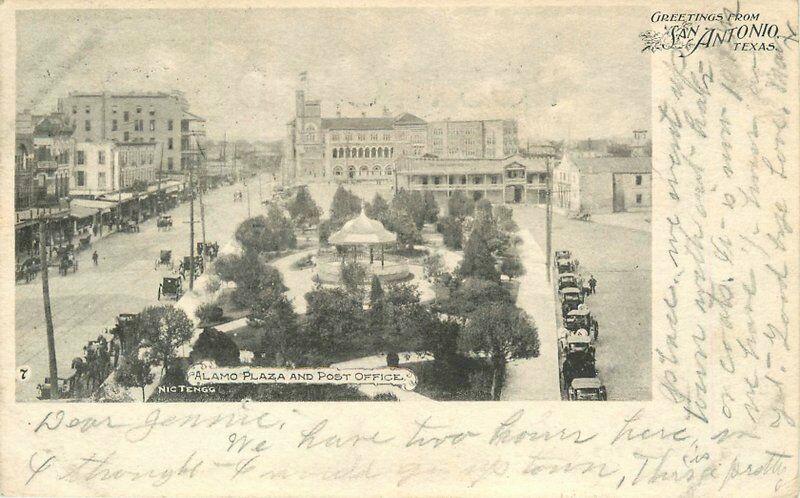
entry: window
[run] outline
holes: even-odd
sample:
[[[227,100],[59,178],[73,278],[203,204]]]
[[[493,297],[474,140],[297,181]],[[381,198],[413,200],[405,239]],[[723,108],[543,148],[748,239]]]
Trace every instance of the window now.
[[[151,116],[154,116],[155,114],[155,110],[151,109],[149,112],[150,117]]]
[[[374,141],[378,140],[378,134],[376,133],[374,133],[370,135],[370,139]]]
[[[98,175],[98,181],[97,181],[99,190],[100,189],[102,189],[106,187],[106,173],[104,172],[99,172]]]
[[[635,180],[635,184],[638,186],[642,184],[642,175],[636,175]]]
[[[439,176],[435,176],[433,177],[434,183],[434,185],[438,185],[440,184],[441,178]]]
[[[391,140],[391,134],[389,133],[384,133],[383,135],[383,139],[389,141],[387,140]]]
[[[642,194],[636,194],[636,204],[641,204],[642,202]]]
[[[346,141],[350,141],[352,137],[353,136],[349,133],[346,133],[345,135],[345,139]]]
[[[155,143],[155,137],[150,137],[149,140],[149,142],[153,143],[154,141]]]
[[[112,131],[117,131],[118,129],[118,121],[115,119],[113,119],[112,122]]]
[[[167,120],[167,129],[170,131],[174,130],[173,129],[173,120],[171,119],[169,120]]]
[[[361,133],[360,132],[357,136],[359,141],[361,141],[365,140],[365,134]]]
[[[173,150],[173,138],[169,137],[167,141],[167,146],[168,150]]]
[[[85,154],[83,150],[77,150],[76,153],[76,164],[80,165],[84,165],[85,163]]]
[[[125,142],[129,142],[130,136],[129,132],[127,131],[125,132],[124,133],[124,137],[123,141]]]
[[[85,186],[85,172],[83,171],[76,171],[75,174],[75,178],[76,186],[82,187]]]
[[[129,120],[129,111],[124,111],[123,116],[123,120],[124,122],[128,122]]]
[[[73,106],[72,108],[72,112],[73,114],[77,114],[77,106]]]
[[[151,130],[149,131],[155,131],[155,120],[153,119],[151,119],[149,125],[150,125],[149,129]]]
[[[338,156],[338,150],[334,148],[332,154],[333,152],[333,158],[337,158]]]
[[[98,164],[103,165],[105,164],[105,151],[98,151]]]
[[[142,108],[141,107],[137,107],[136,110],[137,114],[141,114],[142,110]]]
[[[170,156],[167,160],[167,167],[168,171],[172,171],[174,166],[173,158],[171,157]]]
[[[85,112],[86,114],[90,114],[90,107],[88,106],[85,107]]]
[[[91,122],[90,120],[85,120],[84,125],[85,132],[86,131],[91,131]]]

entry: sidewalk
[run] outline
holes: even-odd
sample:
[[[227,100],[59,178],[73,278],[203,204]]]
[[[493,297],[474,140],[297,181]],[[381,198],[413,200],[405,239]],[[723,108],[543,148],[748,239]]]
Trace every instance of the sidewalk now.
[[[517,301],[517,305],[532,317],[538,330],[540,343],[540,357],[510,361],[508,365],[505,383],[501,393],[501,400],[539,400],[556,401],[561,399],[557,347],[556,310],[555,299],[551,284],[546,279],[546,254],[526,228],[520,228],[519,235],[523,242],[520,248],[520,256],[527,273],[521,277]],[[518,220],[520,227],[526,226]]]

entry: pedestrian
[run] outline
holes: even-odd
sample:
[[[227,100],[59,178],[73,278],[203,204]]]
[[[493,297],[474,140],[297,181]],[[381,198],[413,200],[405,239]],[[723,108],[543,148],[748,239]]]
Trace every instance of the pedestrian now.
[[[99,257],[97,251],[95,250],[92,255],[92,260],[95,266],[97,266]]]
[[[83,359],[79,357],[75,357],[72,362],[71,367],[74,371],[74,374],[70,377],[69,382],[69,393],[71,397],[76,397],[77,392],[76,392],[75,388],[82,378],[84,374],[85,366]]]
[[[596,293],[596,289],[597,281],[594,277],[594,276],[590,274],[589,285],[591,294],[595,294]]]

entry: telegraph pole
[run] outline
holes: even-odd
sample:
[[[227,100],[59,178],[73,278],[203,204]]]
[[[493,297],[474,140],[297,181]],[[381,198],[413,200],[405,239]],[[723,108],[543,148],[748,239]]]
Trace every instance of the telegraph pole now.
[[[549,283],[552,279],[551,272],[552,270],[552,207],[553,182],[552,177],[552,158],[548,157],[546,161],[547,168],[546,205],[546,256],[547,276]]]
[[[192,290],[195,276],[195,265],[194,254],[195,250],[194,235],[194,181],[193,170],[194,168],[193,159],[189,161],[189,171],[190,219],[189,223],[190,225],[190,256],[189,289]]]
[[[199,197],[200,206],[201,226],[201,230],[203,247],[203,251],[205,252],[206,242],[206,234],[204,210],[203,193],[203,189],[206,185],[205,162],[206,157],[198,138],[195,134],[194,136],[200,155],[196,156],[200,162],[200,168],[199,173],[203,181],[200,182]]]
[[[60,394],[58,384],[57,364],[55,348],[54,331],[50,299],[46,242],[47,220],[42,212],[39,222],[39,243],[42,287],[46,329],[49,363],[50,387],[50,400],[58,399]]]

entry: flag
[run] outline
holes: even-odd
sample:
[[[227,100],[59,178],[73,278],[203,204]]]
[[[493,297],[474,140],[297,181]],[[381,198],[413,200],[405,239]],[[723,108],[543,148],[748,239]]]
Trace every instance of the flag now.
[[[305,82],[307,79],[307,71],[302,71],[304,72],[299,73],[299,78],[301,82]]]

